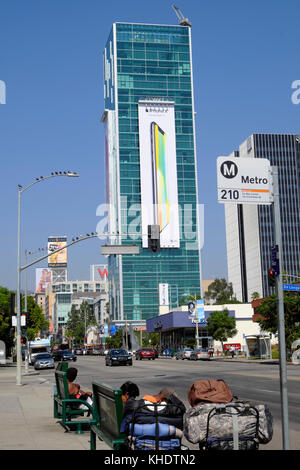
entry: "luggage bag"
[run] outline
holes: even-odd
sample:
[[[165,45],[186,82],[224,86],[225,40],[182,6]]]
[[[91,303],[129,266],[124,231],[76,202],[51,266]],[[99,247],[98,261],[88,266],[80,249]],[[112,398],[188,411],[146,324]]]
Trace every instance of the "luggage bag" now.
[[[193,443],[199,443],[200,450],[257,450],[260,443],[266,443],[270,441],[273,435],[272,416],[267,406],[238,401],[234,401],[229,403],[211,404],[202,404],[188,410],[184,418],[184,434],[187,440]]]
[[[127,434],[127,447],[131,450],[166,450],[171,451],[180,450],[181,446],[181,440],[183,436],[183,431],[172,424],[172,418],[168,417],[167,408],[171,405],[165,404],[165,405],[154,403],[150,405],[142,405],[136,408],[128,425]],[[164,415],[160,414],[161,408],[164,408]],[[177,405],[172,405],[173,408]]]

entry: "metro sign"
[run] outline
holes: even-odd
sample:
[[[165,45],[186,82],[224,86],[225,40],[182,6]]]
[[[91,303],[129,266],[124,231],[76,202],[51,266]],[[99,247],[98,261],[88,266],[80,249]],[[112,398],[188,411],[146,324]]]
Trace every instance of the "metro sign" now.
[[[219,203],[250,204],[270,204],[273,202],[272,187],[272,179],[270,163],[268,159],[235,157],[218,157],[217,162],[218,199]]]

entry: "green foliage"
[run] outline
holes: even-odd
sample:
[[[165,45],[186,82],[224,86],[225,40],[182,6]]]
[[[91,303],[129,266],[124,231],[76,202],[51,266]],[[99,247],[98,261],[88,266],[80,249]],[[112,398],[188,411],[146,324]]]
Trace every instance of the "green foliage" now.
[[[147,333],[143,332],[142,342],[142,346],[145,347],[151,347],[155,348],[159,346],[160,341],[160,337],[159,333]]]
[[[237,334],[236,322],[234,317],[230,317],[228,309],[224,309],[223,311],[219,311],[211,312],[210,317],[207,318],[208,331],[211,336],[216,340],[220,341],[222,344],[222,350],[223,348],[223,343]]]
[[[184,346],[190,348],[195,348],[196,346],[196,339],[194,338],[189,338],[184,340]]]
[[[0,286],[0,338],[6,345],[7,350],[13,346],[13,336],[11,336],[10,331],[12,327],[11,318],[12,314],[10,304],[11,306],[11,294],[13,293],[6,288]]]
[[[292,294],[286,294],[284,297],[284,309],[285,331],[286,348],[290,348],[293,341],[300,338],[300,296]],[[256,313],[262,316],[257,320],[262,330],[274,333],[276,333],[278,329],[277,300],[276,295],[274,294],[263,300],[261,304],[256,309]]]
[[[251,299],[254,300],[259,299],[260,297],[259,293],[256,291],[254,291],[251,296]]]
[[[113,348],[122,348],[123,346],[123,330],[124,329],[120,328],[118,330],[112,337],[106,338],[106,345]]]
[[[14,292],[0,286],[0,339],[4,341],[8,350],[14,345],[14,338],[11,334],[12,324],[12,316],[16,314],[11,311],[11,297]],[[36,303],[33,297],[27,296],[27,334],[29,340],[34,340],[35,337],[39,335],[41,331],[49,330],[49,323],[45,318],[40,307]],[[24,295],[21,296],[21,310],[24,311]]]
[[[87,301],[85,299],[78,310],[73,304],[70,312],[69,313],[68,318],[66,326],[66,338],[73,339],[76,344],[82,344],[84,341],[85,331],[85,327],[87,328],[91,325],[96,325],[96,321],[91,309]]]
[[[226,279],[223,278],[221,279],[216,278],[209,286],[208,289],[205,293],[204,297],[207,303],[212,301],[216,304],[222,305],[227,303],[240,303],[233,295],[233,290],[232,283],[227,283]]]
[[[179,306],[183,306],[185,305],[187,306],[189,301],[193,300],[194,302],[195,300],[195,295],[183,295],[179,301]],[[202,297],[198,294],[196,294],[196,300],[200,300],[201,298]]]
[[[27,296],[27,336],[29,341],[33,341],[37,336],[39,336],[42,331],[47,331],[49,328],[49,323],[46,319],[44,315],[41,307],[39,307],[32,296]],[[22,311],[24,311],[25,298],[26,297],[22,296],[21,303]]]

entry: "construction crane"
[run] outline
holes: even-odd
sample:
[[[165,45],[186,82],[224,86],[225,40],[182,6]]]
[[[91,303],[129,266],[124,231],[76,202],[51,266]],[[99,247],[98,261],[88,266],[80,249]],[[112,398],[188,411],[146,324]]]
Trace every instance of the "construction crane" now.
[[[172,6],[178,18],[180,26],[187,26],[191,27],[192,26],[188,18],[185,18],[180,10],[177,6],[173,5]]]

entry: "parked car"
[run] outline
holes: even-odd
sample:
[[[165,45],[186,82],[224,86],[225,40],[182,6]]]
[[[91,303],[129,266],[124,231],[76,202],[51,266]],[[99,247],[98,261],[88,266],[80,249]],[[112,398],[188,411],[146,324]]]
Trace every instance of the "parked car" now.
[[[150,361],[150,359],[154,360],[155,358],[155,352],[153,348],[139,348],[135,353],[136,360],[149,359]]]
[[[127,365],[132,366],[132,357],[126,350],[122,349],[113,349],[108,352],[108,353],[105,358],[105,362],[106,366],[121,365]]]
[[[75,347],[77,348],[74,348],[74,354],[77,355],[83,355],[83,349],[79,347]]]
[[[48,368],[54,368],[55,366],[53,357],[48,353],[41,353],[36,356],[34,364],[34,369],[36,370]]]
[[[190,359],[190,356],[193,351],[193,349],[189,348],[182,348],[178,350],[175,355],[176,359],[177,360],[182,359],[182,360],[186,359]]]
[[[68,350],[56,350],[58,351],[54,351],[52,355],[55,362],[56,361],[74,361],[74,363],[77,359],[77,356],[70,351]]]
[[[207,349],[194,349],[190,355],[190,360],[209,360],[210,358],[210,356]]]
[[[92,351],[92,355],[101,355],[101,348],[99,347],[93,347]]]

